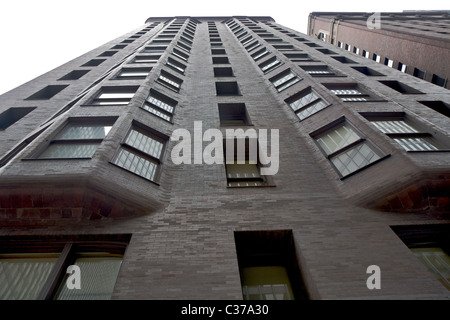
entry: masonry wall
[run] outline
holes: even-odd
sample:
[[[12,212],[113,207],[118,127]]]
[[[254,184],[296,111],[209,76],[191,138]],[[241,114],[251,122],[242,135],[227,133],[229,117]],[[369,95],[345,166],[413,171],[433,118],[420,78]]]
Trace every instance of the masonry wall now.
[[[271,55],[256,63],[221,18],[209,17],[197,20],[193,43],[180,91],[176,93],[155,82],[161,68],[175,74],[164,64],[179,36],[174,39],[145,81],[128,80],[119,84],[140,86],[128,107],[99,108],[82,106],[89,93],[1,170],[1,237],[26,235],[131,234],[112,299],[242,299],[242,294],[234,235],[237,231],[292,230],[299,265],[311,299],[449,299],[449,293],[427,270],[393,231],[392,225],[448,224],[448,211],[437,215],[423,210],[409,213],[377,210],[373,203],[397,193],[418,180],[437,178],[424,170],[433,165],[441,181],[448,182],[449,170],[447,153],[420,155],[406,154],[359,116],[359,111],[408,111],[432,123],[435,132],[448,139],[449,118],[422,107],[414,98],[401,96],[385,86],[305,44],[311,42],[355,60],[355,65],[368,65],[391,79],[398,79],[423,91],[422,99],[440,99],[450,102],[446,90],[349,53],[277,24],[270,19],[253,19],[254,23],[318,60],[312,64],[326,63],[348,76],[341,79],[314,78],[250,30],[250,34],[271,50]],[[149,182],[110,163],[133,121],[137,121],[169,137],[176,128],[187,129],[194,137],[194,121],[202,121],[203,130],[217,128],[224,134],[226,129],[219,124],[218,103],[245,103],[253,129],[279,129],[280,167],[270,186],[242,188],[228,187],[224,164],[174,164],[170,159],[176,141],[167,142],[157,183]],[[346,117],[390,157],[347,179],[341,179],[310,136],[312,132],[342,116]],[[47,132],[63,124],[68,116],[117,116],[114,127],[91,160],[21,160],[47,140]],[[26,193],[43,196],[38,190],[41,186],[85,190],[77,210],[70,215],[45,216],[41,207],[26,216],[20,214]],[[23,98],[77,67],[80,62],[123,40],[120,38],[1,97],[1,107],[18,102],[29,105]],[[313,118],[300,122],[284,100],[311,85],[331,105]],[[320,83],[337,82],[359,82],[388,101],[345,104]],[[166,122],[139,109],[152,87],[178,101],[172,123]],[[35,122],[40,123],[96,79],[92,70],[58,99],[42,102],[42,116]],[[241,94],[236,96],[217,96],[214,83],[231,79],[214,77],[213,69],[217,66],[231,67]],[[230,63],[225,65],[213,64],[207,21],[215,22],[226,53]],[[280,93],[276,91],[269,78],[290,67],[302,81]],[[32,119],[25,119],[6,133],[14,138],[2,152],[8,150],[36,126]],[[376,264],[381,268],[382,290],[368,290],[366,268]],[[265,75],[257,65],[275,54],[284,62],[282,66]],[[136,42],[135,48],[149,40],[167,25],[162,22]],[[119,211],[98,207],[92,212],[87,210],[101,201],[121,207]],[[56,192],[62,208],[74,206],[69,197],[65,200]],[[118,82],[108,77],[93,89],[106,85],[114,85]],[[110,67],[120,60],[119,53],[109,59]],[[252,20],[234,18],[241,25]],[[131,48],[123,52],[123,57],[134,52]],[[29,131],[22,131],[21,126],[30,126]],[[301,35],[306,41],[295,40]],[[104,73],[106,68],[94,72]]]

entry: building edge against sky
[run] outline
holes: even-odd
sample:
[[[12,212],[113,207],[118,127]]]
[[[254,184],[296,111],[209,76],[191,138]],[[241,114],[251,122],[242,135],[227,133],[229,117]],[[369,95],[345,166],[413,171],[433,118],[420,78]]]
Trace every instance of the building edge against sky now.
[[[0,96],[0,266],[3,286],[0,297],[6,299],[276,299],[449,299],[448,263],[450,195],[449,133],[450,95],[447,89],[278,24],[272,17],[151,17],[144,25]],[[177,128],[196,135],[195,122],[201,122],[203,130],[216,129],[225,137],[226,130],[279,130],[279,171],[273,175],[263,175],[264,159],[242,164],[173,163],[171,157],[179,142],[171,138]],[[67,289],[64,269],[70,265],[78,266],[90,289]],[[381,275],[381,289],[369,286],[367,269],[376,265]],[[247,137],[245,151],[249,155],[251,142],[263,149],[267,141],[260,137]],[[22,282],[11,282],[13,274],[21,274]]]

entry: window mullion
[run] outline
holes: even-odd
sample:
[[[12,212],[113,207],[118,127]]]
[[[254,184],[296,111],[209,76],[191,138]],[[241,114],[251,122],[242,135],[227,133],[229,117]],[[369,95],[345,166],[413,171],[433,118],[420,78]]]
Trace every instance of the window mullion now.
[[[75,247],[72,242],[68,242],[64,247],[62,252],[60,256],[42,289],[37,298],[37,300],[52,300],[60,284],[60,280],[64,277],[67,268],[73,260]]]

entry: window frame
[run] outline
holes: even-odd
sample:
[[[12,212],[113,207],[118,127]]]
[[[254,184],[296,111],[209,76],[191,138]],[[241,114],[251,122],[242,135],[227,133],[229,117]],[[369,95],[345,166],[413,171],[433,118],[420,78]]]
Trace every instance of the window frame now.
[[[108,252],[114,254],[121,255],[123,260],[131,238],[131,234],[94,235],[54,236],[28,236],[12,237],[10,236],[0,237],[0,244],[1,250],[0,255],[4,254],[39,253],[45,254],[56,253],[60,254],[58,258],[37,297],[36,300],[50,300],[54,299],[60,286],[63,285],[63,281],[67,267],[73,263],[75,257],[79,252],[100,253]]]
[[[112,159],[109,163],[136,176],[158,185],[158,183],[161,173],[161,168],[165,154],[167,146],[167,141],[169,141],[169,137],[166,136],[161,133],[142,124],[136,121],[133,121],[127,133],[120,144],[120,145]],[[153,163],[157,166],[156,167],[155,172],[152,179],[146,177],[140,174],[122,166],[116,163],[122,150],[133,154],[140,158]],[[145,152],[135,147],[130,145],[126,141],[133,130],[144,135],[162,144],[159,158]]]
[[[365,137],[366,136],[344,117],[342,117],[310,134],[314,141],[314,142],[321,152],[329,161],[329,162],[339,176],[341,180],[345,179],[354,175],[376,164],[390,156],[391,155],[385,155],[381,150]],[[333,161],[336,158],[351,150],[364,145],[366,145],[378,158],[355,170],[345,174],[340,171]],[[337,130],[342,127],[348,127],[358,138],[354,141],[343,146],[329,153],[321,146],[318,140],[321,137],[329,133]]]

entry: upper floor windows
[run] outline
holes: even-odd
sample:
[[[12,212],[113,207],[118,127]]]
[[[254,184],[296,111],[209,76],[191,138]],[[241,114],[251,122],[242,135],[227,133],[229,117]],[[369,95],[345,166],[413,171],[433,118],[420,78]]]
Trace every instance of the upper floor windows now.
[[[177,92],[180,90],[182,82],[183,82],[180,78],[176,77],[169,73],[163,70],[161,70],[161,72],[157,80],[157,82],[172,90]]]
[[[259,65],[259,66],[264,73],[268,73],[282,65],[282,62],[276,57],[272,57]]]
[[[143,105],[142,108],[147,111],[167,121],[171,121],[175,107],[178,103],[176,101],[168,97],[153,89],[151,89],[149,95]]]
[[[373,163],[381,158],[380,152],[376,148],[363,138],[357,132],[355,128],[345,121],[341,121],[330,128],[317,134],[313,134],[313,137],[316,141],[327,157],[343,178]]]
[[[284,71],[276,76],[270,79],[270,80],[279,93],[280,92],[300,81],[300,78],[289,69]]]
[[[111,129],[115,119],[97,119],[87,119],[83,120],[71,119],[67,125],[58,133],[52,138],[50,143],[42,153],[38,157],[41,159],[62,159],[85,158],[91,158],[103,140],[107,135]]]
[[[164,147],[168,137],[164,137],[160,134],[139,124],[134,123],[117,154],[113,161],[114,164],[124,169],[151,181],[155,181],[157,178],[158,170],[161,163]]]
[[[122,106],[128,105],[137,90],[137,87],[103,87],[88,103],[88,105],[107,106],[121,105]]]
[[[287,99],[286,101],[292,109],[296,114],[299,119],[302,120],[314,114],[327,107],[329,104],[313,90],[310,87],[302,91]]]

